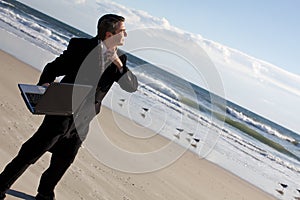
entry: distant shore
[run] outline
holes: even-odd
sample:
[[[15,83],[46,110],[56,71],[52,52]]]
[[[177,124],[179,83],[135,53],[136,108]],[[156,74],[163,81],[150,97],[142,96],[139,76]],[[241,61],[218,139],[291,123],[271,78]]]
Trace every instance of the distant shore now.
[[[90,154],[87,148],[81,148],[77,157],[74,163],[63,178],[56,189],[56,197],[60,200],[100,199],[113,200],[183,200],[204,200],[219,199],[242,200],[240,199],[258,200],[275,199],[275,198],[247,182],[220,167],[215,165],[204,159],[200,159],[194,154],[188,151],[171,165],[155,172],[139,174],[124,173],[110,168],[97,160]],[[23,142],[27,140],[35,131],[38,127],[42,120],[42,116],[34,116],[29,113],[21,97],[17,87],[17,83],[36,83],[39,77],[40,72],[6,53],[0,50],[1,67],[0,68],[0,87],[1,91],[0,102],[1,113],[0,125],[1,129],[0,136],[0,140],[3,141],[0,146],[0,170],[2,171],[6,164],[15,156]],[[98,119],[103,128],[110,131],[109,137],[111,141],[122,145],[122,148],[131,149],[142,152],[165,143],[166,139],[159,136],[142,144],[127,138],[114,122],[113,115],[119,115],[102,106],[101,114]],[[9,192],[6,199],[11,200],[21,197],[25,199],[29,196],[35,196],[40,176],[43,171],[47,168],[51,154],[47,152],[40,160],[29,168],[13,186]]]

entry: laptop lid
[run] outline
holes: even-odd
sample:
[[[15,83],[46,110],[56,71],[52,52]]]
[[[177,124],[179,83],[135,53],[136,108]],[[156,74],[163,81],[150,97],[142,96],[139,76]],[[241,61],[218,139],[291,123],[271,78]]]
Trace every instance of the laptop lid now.
[[[59,115],[64,115],[66,116],[74,114],[74,111],[76,111],[87,96],[93,86],[75,84],[59,83],[52,83],[44,92],[37,103],[33,106],[31,102],[29,102],[31,108],[30,111],[33,110],[32,114],[38,114]],[[41,94],[43,92],[41,86],[32,85],[39,88],[34,89],[30,88],[30,90],[28,84],[25,88],[27,91],[36,92],[40,91]],[[22,92],[27,98],[29,100],[28,96],[26,92],[22,91]],[[21,83],[19,88],[24,88]]]
[[[30,112],[35,113],[35,109],[36,103],[32,102],[31,98],[30,100],[31,95],[43,95],[45,92],[47,88],[43,86],[32,85],[28,84],[18,84],[18,86],[21,92],[22,97],[27,107],[30,111]]]

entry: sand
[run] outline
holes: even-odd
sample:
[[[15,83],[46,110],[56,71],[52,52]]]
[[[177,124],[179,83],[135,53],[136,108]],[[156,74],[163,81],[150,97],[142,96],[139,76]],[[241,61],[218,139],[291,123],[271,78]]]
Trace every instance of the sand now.
[[[97,199],[110,200],[201,200],[207,199],[212,200],[225,199],[234,200],[249,199],[249,200],[276,199],[275,198],[220,167],[204,159],[200,159],[197,155],[187,151],[178,159],[170,165],[162,169],[156,171],[145,173],[127,173],[113,169],[99,161],[85,148],[80,149],[79,153],[75,161],[56,188],[56,199],[61,200]],[[2,171],[5,166],[17,153],[21,145],[25,141],[35,132],[42,120],[43,116],[39,116],[31,115],[24,103],[17,87],[17,83],[37,83],[40,72],[0,50],[1,67],[0,68],[0,128],[0,140],[2,141],[0,147],[0,170]],[[113,116],[119,115],[102,106],[101,114],[97,119],[105,132],[109,132],[109,140],[124,149],[135,152],[147,152],[164,145],[169,142],[164,138],[153,133],[154,137],[141,142],[134,139],[123,133],[114,122]],[[17,181],[8,192],[6,199],[10,200],[17,199],[30,199],[30,196],[35,196],[40,176],[47,167],[49,163],[50,153],[47,153],[26,171]],[[125,118],[121,120],[128,124],[132,124]],[[132,132],[136,131],[134,126],[132,126]]]

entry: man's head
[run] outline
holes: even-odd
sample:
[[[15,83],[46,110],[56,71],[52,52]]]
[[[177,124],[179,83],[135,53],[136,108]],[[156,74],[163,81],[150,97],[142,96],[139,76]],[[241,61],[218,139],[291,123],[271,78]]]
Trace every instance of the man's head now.
[[[111,37],[113,36],[113,40],[110,40],[110,43],[114,42],[113,43],[112,45],[115,46],[123,45],[124,41],[124,37],[128,36],[127,35],[125,27],[125,19],[124,17],[113,14],[107,14],[103,16],[98,20],[98,27],[97,25],[98,34],[98,38],[103,41],[110,39],[112,39]]]

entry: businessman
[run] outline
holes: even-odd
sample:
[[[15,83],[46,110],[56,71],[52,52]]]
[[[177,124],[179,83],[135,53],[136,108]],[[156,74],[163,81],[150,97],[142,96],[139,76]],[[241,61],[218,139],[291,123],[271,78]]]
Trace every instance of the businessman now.
[[[46,86],[54,82],[57,77],[64,76],[61,82],[66,83],[75,83],[92,85],[93,89],[80,108],[71,116],[64,116],[46,115],[42,123],[36,132],[24,143],[16,156],[4,169],[0,176],[0,200],[5,199],[5,193],[30,165],[35,163],[44,153],[48,151],[52,153],[50,164],[47,170],[42,174],[39,185],[37,194],[35,198],[38,200],[51,200],[55,199],[55,187],[74,160],[80,147],[88,132],[90,121],[100,112],[101,102],[115,81],[120,85],[120,87],[128,92],[133,92],[137,90],[138,83],[135,75],[127,68],[126,63],[127,57],[117,47],[123,45],[125,37],[127,36],[124,17],[113,14],[108,14],[101,17],[98,21],[97,32],[97,36],[93,38],[72,38],[66,50],[52,62],[47,64],[41,74],[38,84]]]

